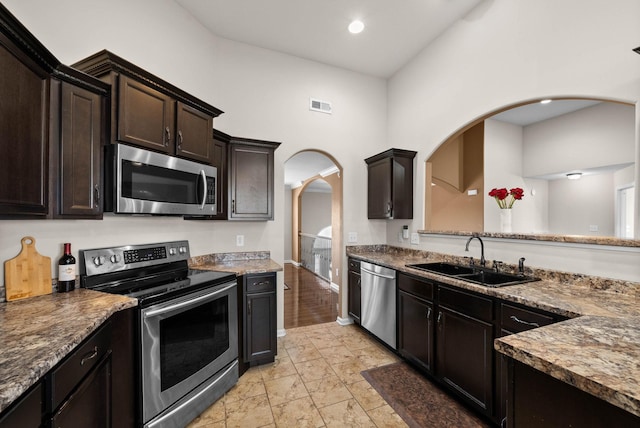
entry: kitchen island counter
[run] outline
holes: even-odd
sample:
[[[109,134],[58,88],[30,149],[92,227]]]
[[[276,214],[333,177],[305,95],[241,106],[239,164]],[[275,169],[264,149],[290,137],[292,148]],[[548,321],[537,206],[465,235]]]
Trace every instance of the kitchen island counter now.
[[[103,293],[85,289],[77,289],[67,293],[55,293],[14,301],[0,303],[0,411],[2,411],[34,384],[109,318],[114,313],[137,305],[137,300],[123,296]]]
[[[572,319],[543,327],[495,339],[496,350],[514,359],[636,415],[640,417],[640,388],[637,381],[640,375],[640,283],[599,278],[535,269],[526,273],[543,279],[539,281],[496,288],[484,286],[404,266],[408,264],[429,261],[440,261],[463,263],[462,259],[447,255],[383,246],[347,247],[347,255],[360,260],[372,262],[404,272],[486,295],[550,312]]]

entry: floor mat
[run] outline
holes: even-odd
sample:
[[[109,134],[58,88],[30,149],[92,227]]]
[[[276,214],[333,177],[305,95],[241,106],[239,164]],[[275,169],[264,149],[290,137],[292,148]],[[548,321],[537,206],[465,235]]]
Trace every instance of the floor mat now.
[[[400,362],[364,371],[361,373],[365,378],[411,428],[424,427],[463,427],[467,428],[478,427],[489,427],[490,425],[484,422],[438,387],[404,362]]]

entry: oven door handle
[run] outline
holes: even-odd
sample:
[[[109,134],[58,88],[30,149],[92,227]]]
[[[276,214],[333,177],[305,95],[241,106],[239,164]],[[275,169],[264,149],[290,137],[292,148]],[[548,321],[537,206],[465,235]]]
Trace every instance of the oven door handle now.
[[[195,298],[179,302],[168,306],[145,312],[143,317],[148,318],[164,314],[165,313],[177,310],[187,306],[191,306],[198,303],[209,299],[213,296],[220,294],[236,286],[236,283],[234,282],[222,288],[206,294],[199,296]]]

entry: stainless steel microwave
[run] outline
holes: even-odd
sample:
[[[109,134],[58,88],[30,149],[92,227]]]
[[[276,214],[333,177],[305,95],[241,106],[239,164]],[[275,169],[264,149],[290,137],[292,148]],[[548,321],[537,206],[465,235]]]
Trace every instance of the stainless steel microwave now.
[[[214,215],[216,211],[216,187],[217,171],[215,167],[122,144],[114,144],[107,147],[107,160],[105,181],[106,187],[105,211],[117,213],[165,215]]]

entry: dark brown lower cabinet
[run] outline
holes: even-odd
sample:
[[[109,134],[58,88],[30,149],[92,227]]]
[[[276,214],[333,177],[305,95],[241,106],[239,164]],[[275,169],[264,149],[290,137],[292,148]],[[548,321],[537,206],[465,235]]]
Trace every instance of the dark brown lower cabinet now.
[[[400,273],[397,278],[398,290],[398,352],[406,359],[425,372],[433,374],[434,366],[434,325],[435,313],[433,299],[433,283]]]
[[[5,410],[0,417],[0,428],[36,428],[41,426],[43,411],[44,388],[41,382],[35,385],[18,400]]]
[[[436,374],[438,378],[466,401],[486,416],[492,416],[493,410],[494,371],[493,354],[493,303],[491,299],[448,287],[440,286],[438,290],[439,296],[439,305],[436,324],[436,347],[437,351]]]
[[[348,264],[348,313],[353,319],[355,324],[360,324],[361,310],[361,284],[360,261],[352,259],[349,259]]]
[[[508,421],[507,426],[511,428],[534,428],[543,427],[547,428],[564,427],[596,428],[607,427],[640,427],[640,418],[622,409],[557,379],[543,373],[531,367],[510,359],[509,363],[510,381],[512,388],[511,396],[513,405],[509,407]]]
[[[250,365],[255,365],[273,362],[277,353],[277,341],[276,336],[277,332],[276,295],[276,273],[267,273],[263,274],[248,274],[243,276],[243,326],[242,330],[243,336],[243,360]]]

